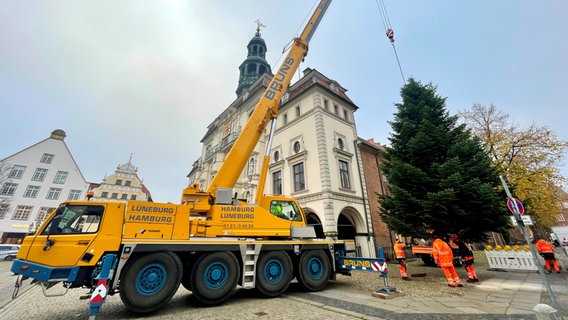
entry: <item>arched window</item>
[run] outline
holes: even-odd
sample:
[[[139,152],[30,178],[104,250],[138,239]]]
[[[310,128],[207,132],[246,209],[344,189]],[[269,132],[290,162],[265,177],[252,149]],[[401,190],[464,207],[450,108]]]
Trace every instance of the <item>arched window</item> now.
[[[252,74],[256,73],[256,64],[252,63],[250,63],[247,67],[247,74]]]

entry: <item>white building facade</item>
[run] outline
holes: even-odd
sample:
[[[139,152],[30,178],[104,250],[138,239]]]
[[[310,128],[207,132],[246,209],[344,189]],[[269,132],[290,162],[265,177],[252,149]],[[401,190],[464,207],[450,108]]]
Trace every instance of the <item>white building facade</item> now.
[[[19,243],[31,231],[37,228],[50,212],[65,200],[74,200],[85,199],[89,187],[64,141],[65,135],[64,130],[54,130],[50,137],[12,155],[0,160],[0,243]]]
[[[355,240],[359,256],[376,257],[372,234],[372,225],[367,200],[364,177],[359,154],[354,114],[358,107],[347,97],[345,89],[337,82],[326,77],[316,70],[307,68],[301,79],[291,86],[284,95],[280,105],[274,139],[271,147],[268,173],[264,194],[281,194],[295,197],[303,208],[308,224],[314,225],[319,237],[332,237]],[[194,164],[188,176],[190,183],[197,182],[206,190],[246,122],[259,101],[270,79],[270,73],[256,73],[256,80],[248,87],[239,82],[238,98],[209,125],[208,131],[202,140],[203,146],[202,155]],[[265,152],[269,133],[266,129],[233,190],[241,198],[253,203],[257,190],[263,157]],[[241,66],[241,79],[243,79],[243,70],[259,70],[259,59],[250,62],[252,44],[263,46],[258,33],[248,45],[249,56]],[[250,81],[255,72],[249,72],[245,78]],[[247,66],[247,61],[258,66]],[[267,52],[264,46],[260,52]]]

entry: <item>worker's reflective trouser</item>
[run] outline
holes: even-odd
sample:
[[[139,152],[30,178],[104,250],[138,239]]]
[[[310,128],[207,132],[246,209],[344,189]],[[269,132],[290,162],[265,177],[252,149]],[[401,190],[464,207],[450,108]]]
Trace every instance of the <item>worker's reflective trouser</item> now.
[[[463,257],[465,270],[466,270],[468,275],[468,279],[478,279],[477,275],[473,266],[474,261],[474,257],[472,256],[465,256],[467,257]]]
[[[461,282],[457,273],[455,270],[454,266],[449,266],[451,267],[441,267],[447,279],[449,285],[453,287],[457,285],[461,285]]]
[[[555,271],[558,272],[560,272],[560,268],[555,258],[555,257],[554,253],[546,252],[542,254],[545,261],[545,265],[546,269],[550,272],[553,266]]]
[[[399,264],[399,268],[400,274],[402,278],[407,278],[407,272],[406,263],[406,259],[404,258],[397,258]]]

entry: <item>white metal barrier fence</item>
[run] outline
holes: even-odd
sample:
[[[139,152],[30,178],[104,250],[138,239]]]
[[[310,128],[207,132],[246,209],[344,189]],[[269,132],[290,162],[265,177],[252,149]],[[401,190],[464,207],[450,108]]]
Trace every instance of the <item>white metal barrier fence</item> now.
[[[485,252],[490,269],[502,269],[525,270],[530,270],[534,271],[539,270],[530,251],[507,251],[485,250]]]

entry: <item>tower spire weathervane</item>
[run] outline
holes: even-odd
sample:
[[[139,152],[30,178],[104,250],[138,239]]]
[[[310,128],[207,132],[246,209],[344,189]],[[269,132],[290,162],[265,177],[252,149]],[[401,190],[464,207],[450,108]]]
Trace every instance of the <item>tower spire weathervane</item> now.
[[[258,19],[255,21],[257,25],[257,30],[256,28],[257,33],[260,33],[260,29],[261,27],[265,27],[267,26],[263,24],[260,19]]]

